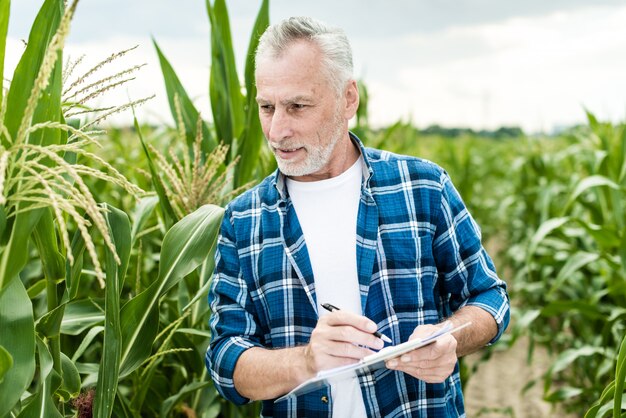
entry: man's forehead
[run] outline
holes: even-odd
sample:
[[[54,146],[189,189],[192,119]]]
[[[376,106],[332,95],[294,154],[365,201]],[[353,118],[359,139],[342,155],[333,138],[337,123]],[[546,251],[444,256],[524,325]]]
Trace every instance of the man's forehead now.
[[[291,95],[279,98],[278,102],[285,105],[293,103],[300,103],[304,104],[308,103],[312,103],[316,100],[313,96],[306,94],[294,94],[296,95]],[[260,93],[256,97],[257,102],[261,104],[268,103],[273,103],[275,99],[272,97],[267,97]]]
[[[271,50],[256,56],[256,73],[263,73],[267,70],[274,72],[279,68],[300,72],[304,72],[308,69],[317,69],[322,62],[321,52],[317,46],[311,42],[305,41],[297,41],[289,44],[279,51],[273,51]]]
[[[316,54],[321,53],[319,46],[313,41],[305,39],[297,39],[283,45],[278,48],[268,48],[263,50],[263,52],[255,56],[255,60],[258,62],[268,59],[271,61],[280,59],[289,54],[298,51],[305,51],[309,53]]]

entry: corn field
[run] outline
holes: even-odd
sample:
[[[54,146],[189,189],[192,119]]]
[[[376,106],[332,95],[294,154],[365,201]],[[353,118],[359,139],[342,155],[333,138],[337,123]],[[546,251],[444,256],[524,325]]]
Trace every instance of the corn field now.
[[[109,127],[106,118],[119,112],[132,112],[150,97],[97,109],[94,99],[141,76],[141,63],[113,73],[110,63],[133,54],[133,46],[103,58],[96,66],[79,73],[80,62],[64,58],[64,46],[79,1],[43,0],[20,61],[0,92],[0,417],[248,417],[260,415],[258,403],[237,408],[219,397],[204,366],[204,354],[209,340],[207,294],[213,268],[213,254],[224,206],[229,200],[277,168],[263,140],[255,97],[253,53],[260,35],[269,24],[269,0],[262,0],[252,31],[243,78],[237,73],[226,0],[206,1],[207,23],[210,27],[212,59],[208,87],[212,116],[201,115],[156,39],[154,43],[172,116],[170,126],[147,126],[135,118],[134,127]],[[552,363],[539,382],[527,382],[543,387],[544,400],[582,417],[626,417],[626,340],[626,124],[601,122],[589,111],[588,122],[556,137],[525,137],[522,132],[488,138],[467,132],[455,137],[420,130],[404,121],[380,130],[367,126],[367,87],[360,82],[361,102],[354,131],[370,146],[427,158],[445,167],[483,230],[483,241],[493,245],[499,273],[508,282],[514,316],[500,348],[513,346],[522,336],[530,341],[526,362],[532,364],[535,346],[546,347]],[[5,48],[11,0],[0,0],[0,73],[4,73]],[[463,383],[472,379],[472,370],[463,367]]]

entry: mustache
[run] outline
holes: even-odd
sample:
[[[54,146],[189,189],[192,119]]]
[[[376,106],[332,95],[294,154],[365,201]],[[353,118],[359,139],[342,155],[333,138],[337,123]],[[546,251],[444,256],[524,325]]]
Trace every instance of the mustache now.
[[[306,148],[306,146],[302,144],[295,142],[285,141],[281,142],[277,142],[269,141],[268,139],[268,144],[272,149],[289,150],[293,150],[301,148]]]

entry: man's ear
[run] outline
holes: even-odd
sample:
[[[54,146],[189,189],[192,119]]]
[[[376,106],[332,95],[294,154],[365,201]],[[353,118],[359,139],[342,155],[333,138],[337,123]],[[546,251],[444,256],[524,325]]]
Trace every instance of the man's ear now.
[[[359,93],[357,83],[355,80],[350,80],[344,91],[344,97],[346,105],[344,111],[344,117],[348,120],[355,116],[357,110],[359,105]]]

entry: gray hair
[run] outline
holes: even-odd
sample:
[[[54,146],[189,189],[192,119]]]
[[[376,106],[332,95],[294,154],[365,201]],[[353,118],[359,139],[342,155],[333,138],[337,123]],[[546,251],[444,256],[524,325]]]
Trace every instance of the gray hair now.
[[[308,17],[291,17],[269,27],[260,38],[255,57],[258,64],[258,58],[262,56],[273,57],[278,57],[293,43],[300,40],[310,41],[319,48],[322,55],[322,67],[337,94],[341,94],[346,85],[352,78],[353,70],[352,53],[349,41],[343,29],[330,27],[319,21]]]

